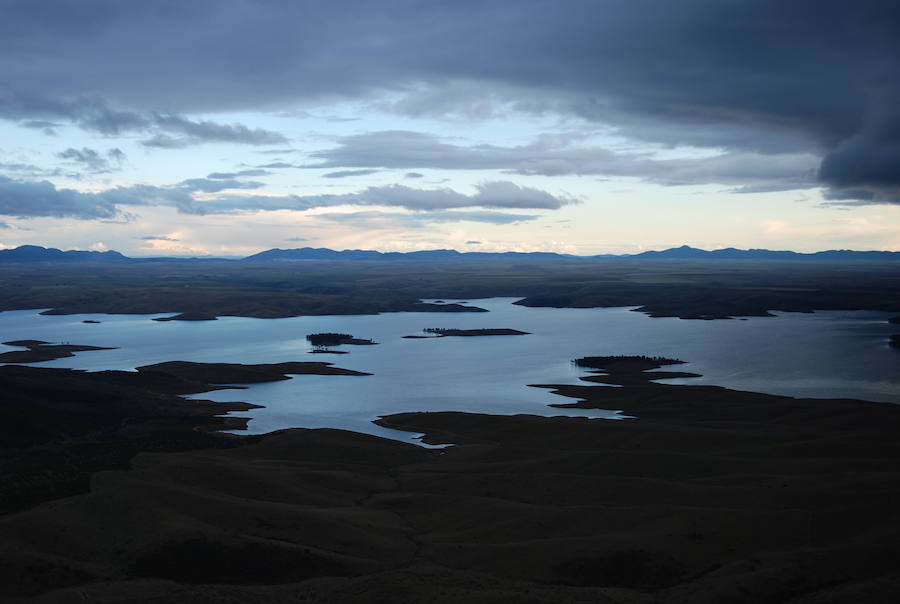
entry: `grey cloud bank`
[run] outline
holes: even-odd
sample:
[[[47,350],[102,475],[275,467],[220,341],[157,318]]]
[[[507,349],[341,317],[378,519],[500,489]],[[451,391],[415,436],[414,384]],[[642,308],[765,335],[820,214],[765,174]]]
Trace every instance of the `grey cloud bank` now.
[[[36,217],[67,217],[87,219],[112,218],[119,214],[115,201],[103,195],[87,194],[69,189],[58,189],[51,183],[46,181],[34,182],[22,182],[0,176],[0,215]]]
[[[456,170],[497,169],[519,174],[552,176],[572,174],[583,175],[589,174],[634,177],[666,185],[707,184],[712,183],[776,186],[781,190],[793,188],[809,188],[816,185],[817,156],[807,152],[782,153],[775,155],[740,151],[695,159],[654,159],[645,154],[624,154],[597,147],[572,146],[583,138],[581,134],[559,135],[545,135],[528,144],[515,147],[503,147],[486,144],[471,146],[453,145],[427,133],[404,131],[382,131],[344,137],[335,148],[314,152],[310,156],[321,161],[305,167],[314,168],[359,167],[367,170],[348,170],[343,173],[370,173],[373,167],[393,169],[430,168]]]
[[[427,211],[413,214],[375,211],[364,211],[362,212],[330,213],[317,214],[317,218],[344,223],[352,223],[356,226],[375,229],[401,226],[405,228],[419,228],[434,224],[465,221],[495,224],[513,224],[533,220],[539,216],[486,211]]]
[[[108,136],[116,136],[131,132],[150,132],[152,136],[141,143],[148,148],[174,149],[211,142],[256,145],[284,144],[289,140],[281,133],[259,128],[251,128],[239,123],[223,124],[208,120],[193,120],[171,113],[125,111],[112,109],[103,98],[79,96],[73,99],[63,99],[44,97],[37,94],[23,94],[0,82],[0,119],[21,120],[22,127],[43,129],[47,134],[55,134],[59,124],[41,119],[26,119],[33,117],[65,120],[85,130]],[[0,65],[4,64],[5,55],[0,55]]]
[[[120,206],[170,205],[187,214],[219,214],[281,210],[307,211],[311,209],[344,205],[397,207],[416,212],[431,213],[432,221],[477,220],[501,224],[529,219],[533,217],[499,212],[470,211],[464,219],[462,213],[438,214],[444,210],[464,208],[525,209],[553,210],[578,201],[564,196],[556,196],[538,189],[523,187],[504,181],[489,182],[478,185],[476,193],[468,195],[448,189],[416,189],[399,185],[371,187],[359,192],[341,195],[284,196],[239,194],[224,192],[243,189],[256,189],[262,186],[260,182],[202,178],[188,179],[172,186],[137,185],[112,188],[98,193],[84,193],[69,189],[58,189],[49,181],[33,182],[19,181],[0,176],[0,215],[23,217],[61,217],[85,219],[112,218],[123,215]],[[197,199],[193,193],[217,194],[212,198]]]
[[[90,171],[96,173],[108,172],[120,167],[126,156],[124,152],[117,148],[110,149],[104,154],[92,149],[86,147],[81,149],[69,148],[57,154],[58,158],[79,164]]]

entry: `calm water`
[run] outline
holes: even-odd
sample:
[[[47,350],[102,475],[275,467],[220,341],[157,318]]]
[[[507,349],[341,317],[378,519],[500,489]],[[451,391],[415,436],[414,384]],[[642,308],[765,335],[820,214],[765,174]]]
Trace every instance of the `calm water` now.
[[[527,384],[575,383],[583,373],[569,362],[579,356],[617,354],[663,355],[689,361],[679,369],[703,374],[704,378],[671,382],[709,383],[740,389],[807,397],[849,397],[900,403],[900,351],[887,347],[888,337],[898,329],[886,323],[887,313],[860,311],[780,314],[775,318],[711,321],[652,319],[624,308],[590,309],[525,308],[512,305],[513,298],[474,301],[491,313],[392,313],[384,315],[304,317],[277,319],[222,318],[212,322],[156,322],[149,319],[158,315],[91,315],[43,316],[34,311],[0,312],[1,341],[25,339],[120,347],[116,350],[78,353],[75,357],[39,364],[50,367],[70,367],[90,370],[119,369],[172,360],[211,362],[266,363],[289,361],[327,361],[343,367],[375,374],[367,377],[312,376],[201,395],[216,400],[244,400],[266,406],[251,412],[250,432],[257,433],[288,427],[336,427],[405,439],[410,435],[374,426],[372,419],[395,412],[452,410],[497,413],[565,414],[615,418],[616,410],[591,412],[550,408],[547,403],[570,401]],[[332,330],[379,341],[379,346],[344,346],[345,355],[310,355],[305,334]],[[520,329],[532,335],[469,338],[403,339],[404,335],[419,335],[424,327]],[[83,324],[84,319],[100,320],[101,324]]]

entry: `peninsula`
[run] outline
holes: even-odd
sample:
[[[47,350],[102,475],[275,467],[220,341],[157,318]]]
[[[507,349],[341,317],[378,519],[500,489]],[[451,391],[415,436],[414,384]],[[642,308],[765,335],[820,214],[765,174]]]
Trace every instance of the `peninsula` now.
[[[3,342],[3,345],[26,348],[27,350],[0,353],[0,363],[35,363],[75,356],[75,352],[106,350],[112,350],[116,348],[94,346],[63,344],[54,344],[39,340],[19,340]]]

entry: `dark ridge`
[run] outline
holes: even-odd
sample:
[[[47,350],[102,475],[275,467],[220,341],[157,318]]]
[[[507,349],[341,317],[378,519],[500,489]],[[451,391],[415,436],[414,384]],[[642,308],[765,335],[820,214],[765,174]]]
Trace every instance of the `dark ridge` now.
[[[680,247],[634,254],[604,254],[585,256],[547,252],[461,252],[452,249],[428,250],[409,252],[381,252],[373,250],[346,250],[338,251],[326,248],[271,249],[243,258],[145,257],[131,258],[113,250],[102,252],[74,250],[64,251],[32,245],[25,245],[14,249],[0,250],[0,262],[124,263],[173,262],[229,262],[237,260],[248,262],[317,261],[454,261],[483,262],[516,260],[531,261],[574,261],[619,259],[642,260],[730,260],[771,261],[900,261],[900,252],[843,250],[829,250],[812,253],[759,249],[744,250],[729,248],[708,251],[684,245]]]
[[[26,245],[12,249],[0,250],[0,262],[60,262],[91,263],[113,263],[130,261],[130,259],[118,252],[112,250],[103,252],[74,250],[64,251],[54,248],[45,248],[40,246]]]
[[[316,260],[361,261],[435,260],[441,261],[456,260],[479,262],[499,260],[596,260],[619,259],[644,260],[695,260],[810,261],[855,261],[859,260],[900,261],[900,252],[840,250],[831,250],[812,253],[759,249],[742,250],[734,248],[728,248],[708,251],[684,245],[679,247],[658,251],[650,251],[637,254],[605,254],[585,256],[547,252],[461,252],[454,250],[431,250],[411,252],[380,252],[372,250],[348,250],[338,251],[326,248],[271,249],[246,257],[243,261],[258,262]]]

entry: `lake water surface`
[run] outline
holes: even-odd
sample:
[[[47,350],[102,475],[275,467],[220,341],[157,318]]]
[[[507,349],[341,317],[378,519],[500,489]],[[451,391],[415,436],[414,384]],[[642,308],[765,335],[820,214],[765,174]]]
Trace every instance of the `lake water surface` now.
[[[671,383],[715,384],[737,389],[805,397],[846,397],[900,403],[900,351],[888,347],[888,337],[898,329],[886,323],[887,313],[860,311],[830,311],[811,314],[779,313],[777,317],[709,321],[651,318],[625,308],[581,309],[528,308],[512,305],[514,297],[472,301],[490,313],[388,313],[380,315],[327,316],[262,319],[226,317],[210,322],[158,322],[150,320],[161,315],[88,315],[44,316],[35,311],[0,312],[1,341],[32,339],[88,345],[117,346],[116,350],[87,352],[37,365],[91,370],[124,369],[171,360],[242,363],[272,363],[288,361],[326,361],[342,367],[375,374],[365,377],[301,375],[294,379],[199,395],[216,401],[241,400],[266,406],[250,412],[249,432],[258,433],[289,427],[335,427],[404,439],[411,436],[371,424],[376,417],[404,411],[456,411],[618,417],[615,411],[562,410],[546,406],[550,403],[571,401],[527,384],[576,383],[584,373],[569,361],[580,356],[628,354],[662,355],[688,361],[677,369],[703,374],[702,378]],[[345,355],[310,355],[306,334],[317,332],[340,332],[380,342],[378,346],[342,346]],[[524,336],[462,337],[403,339],[403,335],[420,335],[426,327],[462,328],[511,328],[532,333]],[[101,324],[84,324],[85,319],[99,320]]]

